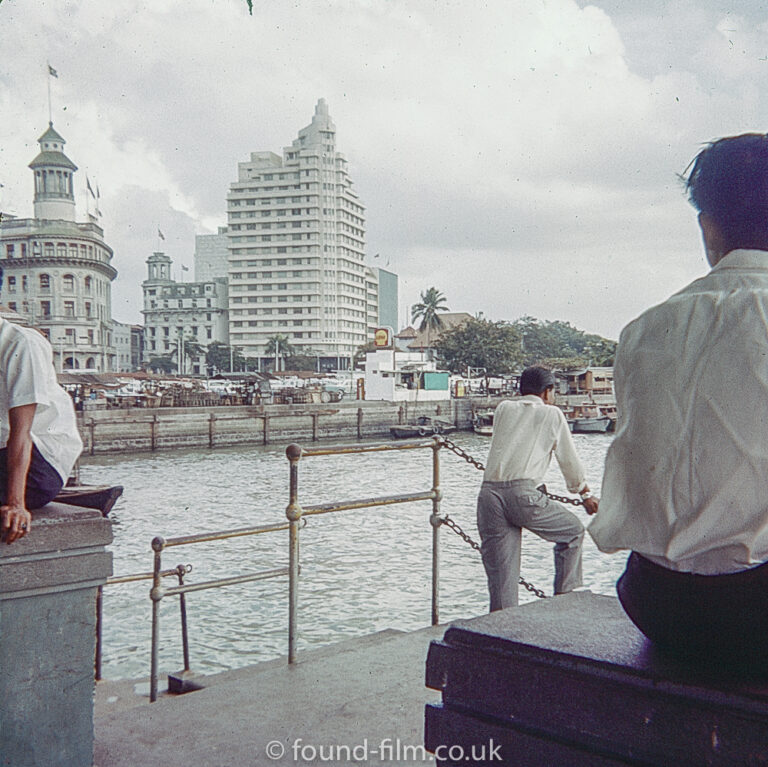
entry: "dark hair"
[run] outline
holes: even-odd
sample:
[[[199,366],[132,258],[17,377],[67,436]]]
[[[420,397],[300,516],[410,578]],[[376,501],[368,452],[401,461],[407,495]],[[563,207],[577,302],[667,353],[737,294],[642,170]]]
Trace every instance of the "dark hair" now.
[[[533,394],[538,395],[542,393],[547,389],[554,387],[556,380],[554,374],[550,369],[543,366],[532,366],[525,369],[522,374],[520,380],[520,392],[522,395]]]
[[[710,216],[716,223],[730,248],[745,248],[768,249],[768,134],[749,133],[736,136],[725,137],[708,144],[689,165],[690,171],[685,182],[690,201],[697,210]]]

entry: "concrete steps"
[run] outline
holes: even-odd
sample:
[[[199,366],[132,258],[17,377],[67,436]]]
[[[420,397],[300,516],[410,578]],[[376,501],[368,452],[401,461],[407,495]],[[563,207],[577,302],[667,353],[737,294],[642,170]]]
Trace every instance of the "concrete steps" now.
[[[207,688],[180,696],[164,696],[153,704],[134,692],[137,682],[100,683],[97,689],[95,767],[251,767],[264,764],[289,765],[322,760],[318,751],[313,758],[311,748],[338,746],[358,747],[359,764],[426,764],[430,758],[422,752],[424,705],[439,696],[424,687],[424,669],[430,640],[442,636],[445,625],[408,633],[387,631],[301,654],[298,663],[289,667],[284,659],[207,677]],[[399,740],[400,748],[419,748],[412,761],[395,758]],[[264,750],[272,742],[275,756],[283,748],[284,756],[269,759]],[[355,763],[344,754],[329,763]]]

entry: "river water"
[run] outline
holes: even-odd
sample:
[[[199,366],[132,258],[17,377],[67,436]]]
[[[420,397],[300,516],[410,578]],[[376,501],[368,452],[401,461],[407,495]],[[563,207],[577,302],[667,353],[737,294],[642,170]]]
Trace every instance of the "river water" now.
[[[431,501],[313,516],[301,533],[302,570],[299,603],[299,651],[388,628],[410,630],[428,625],[431,617]],[[114,525],[114,575],[152,571],[151,539],[158,534],[167,537],[284,521],[288,495],[288,465],[283,445],[208,449],[204,448],[83,458],[82,482],[122,484],[126,490],[110,515]],[[187,594],[191,663],[195,671],[213,674],[287,654],[287,577]],[[299,498],[304,505],[427,490],[431,487],[431,450],[412,450],[345,456],[307,457],[300,462]],[[150,656],[150,581],[104,587],[103,677],[115,679],[148,676]],[[186,581],[191,583],[288,566],[288,532],[280,532],[168,549],[164,554],[163,568],[189,563],[195,568]],[[486,581],[479,555],[444,526],[441,531],[441,622],[480,615],[487,611]],[[442,506],[476,541],[475,500],[481,478],[481,472],[445,449],[441,453]],[[597,593],[614,594],[614,583],[624,567],[625,554],[607,556],[597,551],[587,535],[584,558],[585,586]],[[552,545],[526,532],[523,539],[522,576],[549,593],[553,590]],[[162,600],[160,673],[182,669],[177,597]],[[589,485],[599,493],[605,453],[612,437],[608,435],[573,435],[586,468]],[[484,463],[491,439],[460,431],[451,437],[469,453]],[[554,462],[546,481],[550,491],[565,494],[564,482]],[[521,602],[536,599],[520,587]],[[586,522],[586,514],[575,511]]]

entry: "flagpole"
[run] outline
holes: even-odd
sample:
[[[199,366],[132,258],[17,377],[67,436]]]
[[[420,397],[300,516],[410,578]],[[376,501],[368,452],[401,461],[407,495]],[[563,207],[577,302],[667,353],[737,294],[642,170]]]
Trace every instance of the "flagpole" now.
[[[48,82],[48,95],[49,117],[49,124],[52,124],[52,117],[51,94],[51,77],[50,70],[51,68],[49,62],[47,62],[48,76],[47,80]]]

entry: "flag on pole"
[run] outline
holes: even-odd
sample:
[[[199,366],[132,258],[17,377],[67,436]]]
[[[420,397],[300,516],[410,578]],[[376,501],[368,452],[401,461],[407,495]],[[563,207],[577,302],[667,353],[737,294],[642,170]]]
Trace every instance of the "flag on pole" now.
[[[49,75],[53,77],[58,78],[58,75],[56,70],[49,64],[48,65],[48,71]]]
[[[189,271],[189,268],[186,266],[182,265],[181,268],[182,271],[187,272]]]
[[[96,196],[91,185],[88,177],[86,173],[86,179],[87,189],[88,191],[95,200]]]
[[[158,227],[157,233],[159,238],[163,240],[164,242],[165,238],[163,234],[159,228]]]

